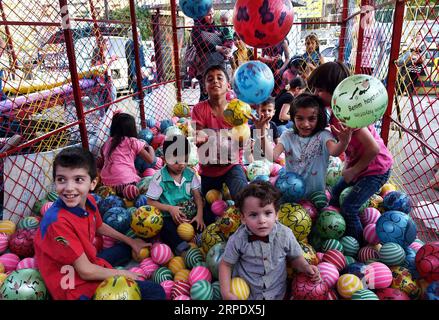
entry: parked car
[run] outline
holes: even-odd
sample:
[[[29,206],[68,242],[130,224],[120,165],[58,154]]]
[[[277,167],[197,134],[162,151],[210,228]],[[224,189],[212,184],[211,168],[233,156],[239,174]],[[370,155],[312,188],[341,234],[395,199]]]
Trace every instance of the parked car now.
[[[324,58],[325,62],[336,61],[338,58],[338,48],[334,46],[330,46],[332,47],[328,47],[321,51],[321,54]]]

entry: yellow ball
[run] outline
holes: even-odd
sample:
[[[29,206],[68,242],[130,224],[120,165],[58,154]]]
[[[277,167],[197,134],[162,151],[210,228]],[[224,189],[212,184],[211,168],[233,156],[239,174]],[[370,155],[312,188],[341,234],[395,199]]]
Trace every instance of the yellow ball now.
[[[179,256],[174,256],[168,263],[168,267],[174,275],[177,274],[178,271],[185,269],[185,263],[183,257]]]
[[[13,235],[11,234],[15,233],[16,228],[16,224],[13,221],[9,220],[0,220],[0,233],[4,233],[8,235]]]
[[[153,237],[159,233],[163,226],[163,219],[160,210],[153,206],[146,205],[140,207],[132,214],[132,218],[131,227],[138,237],[149,238]]]
[[[279,221],[284,225],[290,228],[293,232],[297,240],[300,241],[304,240],[308,236],[311,231],[312,220],[309,215],[301,205],[293,203],[286,203],[282,204],[279,210]]]
[[[232,128],[230,132],[232,139],[241,143],[243,143],[249,139],[251,135],[250,127],[246,124],[244,124],[242,125],[236,126]]]
[[[98,287],[93,297],[94,300],[141,300],[141,295],[140,290],[137,284],[133,279],[127,278],[123,276],[114,276],[108,278],[101,283]]]
[[[6,278],[8,277],[8,274],[4,273],[0,273],[0,288]]]
[[[177,233],[180,237],[181,239],[185,241],[189,241],[193,239],[195,235],[195,231],[193,227],[190,223],[181,223],[177,228]]]
[[[245,280],[239,277],[233,277],[231,281],[231,291],[234,295],[238,297],[239,300],[247,300],[250,294],[250,289],[248,285]]]
[[[387,193],[392,191],[396,191],[397,190],[396,186],[390,183],[387,183],[385,184],[381,187],[380,194],[382,196]]]
[[[206,196],[205,196],[208,203],[211,204],[215,201],[218,200],[222,200],[222,195],[220,191],[215,189],[210,189],[206,194]]]
[[[343,298],[350,299],[355,292],[361,289],[363,289],[363,284],[361,280],[356,276],[352,274],[342,274],[344,275],[340,276],[337,282],[337,290],[338,292]]]
[[[0,262],[0,274],[1,274],[5,272],[5,268],[3,264],[3,263]]]
[[[201,246],[204,253],[207,253],[211,247],[212,247],[216,244],[222,242],[224,242],[224,238],[221,234],[219,227],[216,223],[212,223],[204,229],[201,236],[201,240],[202,244]]]
[[[135,261],[140,262],[144,259],[149,257],[150,255],[150,249],[147,247],[145,247],[140,250],[140,254],[138,254],[134,251],[132,249],[132,256]]]
[[[191,113],[190,107],[185,103],[179,102],[173,106],[173,115],[177,117],[186,117],[190,116],[190,111]]]
[[[413,280],[412,275],[408,269],[400,266],[394,266],[389,269],[392,271],[392,279],[393,277],[392,283],[390,287],[393,288],[398,289],[405,293],[413,300],[419,298],[421,293],[421,289],[415,280]]]
[[[248,123],[248,118],[251,114],[251,106],[246,103],[237,99],[232,99],[228,104],[226,108],[223,113],[224,118],[227,123],[233,126],[237,126]]]
[[[182,269],[178,271],[177,271],[174,276],[174,281],[184,280],[187,281],[190,273],[190,270],[186,269]]]
[[[228,237],[237,230],[237,229],[241,224],[241,216],[239,211],[235,206],[231,206],[224,212],[223,216],[218,219],[217,223],[221,232],[227,237]]]
[[[312,246],[304,241],[299,242],[299,243],[302,249],[305,260],[311,265],[315,265],[317,266],[319,262],[316,252]]]

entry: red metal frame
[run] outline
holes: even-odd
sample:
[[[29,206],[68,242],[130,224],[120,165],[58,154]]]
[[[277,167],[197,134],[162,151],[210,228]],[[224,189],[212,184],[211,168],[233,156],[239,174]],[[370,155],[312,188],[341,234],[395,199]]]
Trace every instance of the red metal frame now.
[[[348,8],[348,0],[343,0],[343,9],[342,14],[341,29],[339,39],[338,59],[339,61],[343,61],[345,46],[345,41],[347,24]]]
[[[171,6],[172,29],[173,45],[174,66],[175,72],[176,81],[177,89],[177,102],[181,102],[181,92],[182,88],[180,73],[180,68],[179,53],[177,33],[177,10],[176,1],[174,0],[170,0]]]

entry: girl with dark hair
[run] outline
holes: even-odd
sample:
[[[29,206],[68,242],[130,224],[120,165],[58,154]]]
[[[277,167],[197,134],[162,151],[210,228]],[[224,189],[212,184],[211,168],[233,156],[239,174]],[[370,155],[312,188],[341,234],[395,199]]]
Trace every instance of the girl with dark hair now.
[[[144,141],[138,139],[136,126],[134,117],[126,113],[115,113],[112,122],[110,129],[110,138],[104,144],[101,150],[101,155],[104,160],[104,164],[101,173],[101,178],[104,185],[115,187],[117,194],[122,194],[124,187],[129,184],[134,184],[140,181],[140,177],[136,171],[134,163],[137,154],[148,163],[153,163],[155,156],[153,148]]]
[[[281,135],[279,143],[273,149],[266,138],[265,125],[269,119],[262,115],[259,119],[253,118],[256,128],[261,130],[261,145],[263,146],[266,158],[274,161],[278,159],[281,154],[285,151],[285,156],[286,164],[285,168],[287,172],[294,172],[302,176],[305,182],[306,189],[304,198],[308,198],[313,192],[325,190],[325,181],[329,160],[329,156],[339,156],[346,148],[350,140],[352,129],[342,126],[339,130],[332,128],[337,135],[339,142],[337,142],[331,133],[325,129],[327,125],[327,118],[323,102],[317,96],[307,93],[303,93],[294,99],[290,109],[291,118],[294,122],[294,129],[287,130]]]

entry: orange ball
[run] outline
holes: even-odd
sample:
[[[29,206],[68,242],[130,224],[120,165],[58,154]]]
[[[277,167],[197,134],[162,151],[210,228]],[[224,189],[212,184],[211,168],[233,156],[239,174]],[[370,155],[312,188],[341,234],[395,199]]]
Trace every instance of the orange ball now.
[[[394,185],[390,183],[387,183],[383,185],[380,191],[380,195],[383,196],[388,193],[392,191],[396,191],[397,190],[395,185],[394,187]]]
[[[195,234],[195,231],[193,227],[190,223],[184,222],[186,223],[181,223],[177,228],[177,233],[183,241],[190,241],[194,238]]]
[[[205,196],[208,203],[211,204],[215,201],[218,200],[222,200],[222,195],[220,191],[215,189],[210,189],[206,194],[206,196]]]
[[[5,268],[3,264],[3,263],[0,262],[0,274],[1,274],[5,272]]]
[[[150,249],[147,247],[145,247],[141,249],[139,254],[138,254],[132,250],[132,256],[135,261],[140,262],[144,259],[149,257],[150,255]]]
[[[188,277],[189,277],[190,270],[186,269],[182,269],[178,271],[177,271],[174,276],[174,281],[176,281],[183,280],[188,281]]]

